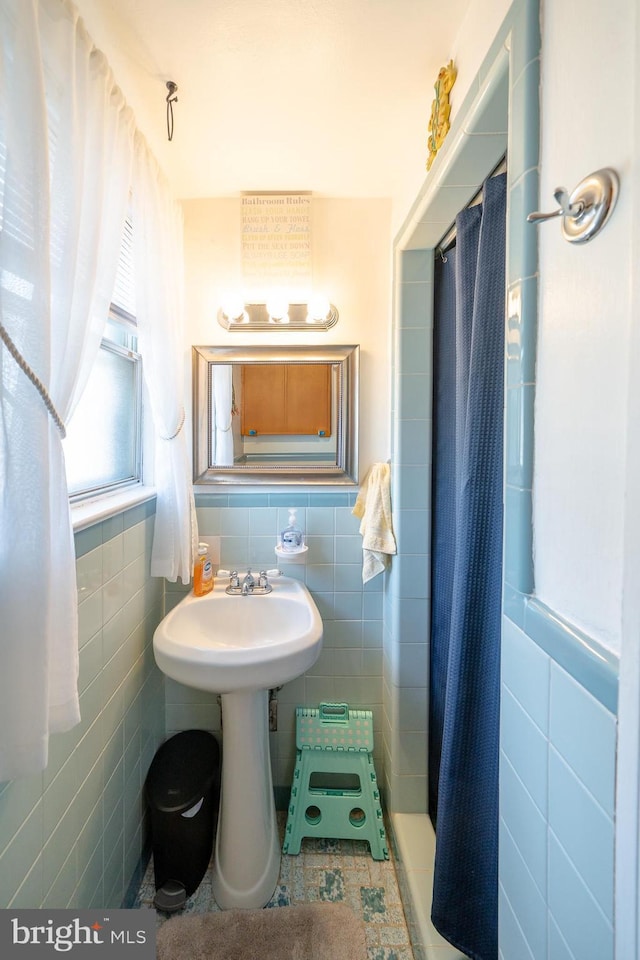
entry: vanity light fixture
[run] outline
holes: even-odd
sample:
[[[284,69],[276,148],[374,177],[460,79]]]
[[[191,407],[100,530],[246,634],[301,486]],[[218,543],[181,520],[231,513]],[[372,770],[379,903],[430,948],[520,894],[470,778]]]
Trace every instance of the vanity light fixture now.
[[[310,298],[308,302],[287,303],[285,299],[275,296],[264,302],[242,302],[240,298],[231,297],[222,304],[217,314],[218,323],[228,331],[235,330],[245,332],[249,329],[258,330],[327,330],[336,325],[339,318],[338,310],[328,299],[317,296]]]

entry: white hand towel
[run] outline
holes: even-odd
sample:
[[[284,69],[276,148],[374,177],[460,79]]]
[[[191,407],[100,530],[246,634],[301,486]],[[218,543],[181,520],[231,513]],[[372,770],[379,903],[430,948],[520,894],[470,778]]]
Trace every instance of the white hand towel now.
[[[390,492],[390,466],[386,463],[377,463],[372,466],[364,480],[351,514],[361,518],[359,531],[363,538],[363,584],[385,570],[388,563],[388,555],[396,553],[396,543],[392,527]]]

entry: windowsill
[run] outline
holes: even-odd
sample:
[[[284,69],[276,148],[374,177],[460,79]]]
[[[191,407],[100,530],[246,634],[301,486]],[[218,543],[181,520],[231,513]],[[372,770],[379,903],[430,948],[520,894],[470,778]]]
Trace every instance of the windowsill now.
[[[153,499],[156,495],[156,488],[151,486],[138,485],[115,493],[86,500],[71,505],[71,512],[74,534],[82,530],[132,507]]]

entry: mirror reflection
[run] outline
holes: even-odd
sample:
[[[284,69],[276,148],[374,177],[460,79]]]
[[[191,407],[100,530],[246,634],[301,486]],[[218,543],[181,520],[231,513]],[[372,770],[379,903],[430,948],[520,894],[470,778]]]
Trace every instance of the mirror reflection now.
[[[222,364],[210,365],[212,408],[212,464],[219,466],[232,466],[238,464],[266,464],[285,460],[321,465],[336,463],[337,364],[321,363]]]
[[[228,348],[194,347],[194,479],[196,483],[225,482],[286,482],[357,483],[357,416],[358,346],[342,347]]]

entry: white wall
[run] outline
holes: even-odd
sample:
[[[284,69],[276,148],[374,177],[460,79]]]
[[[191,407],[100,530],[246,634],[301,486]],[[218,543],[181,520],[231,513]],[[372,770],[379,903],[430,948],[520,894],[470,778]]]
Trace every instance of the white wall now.
[[[485,57],[498,30],[504,19],[511,4],[511,0],[471,0],[455,41],[453,47],[442,51],[441,62],[453,59],[458,71],[456,81],[450,95],[452,120],[477,76],[478,69]],[[424,163],[414,165],[412,178],[407,177],[402,190],[394,197],[393,212],[393,236],[395,236],[402,225],[416,197],[423,186],[426,173]],[[426,133],[428,121],[428,115],[425,122],[425,160],[426,158]],[[429,110],[433,99],[427,97]]]
[[[573,0],[556,0],[545,4],[542,52],[542,117],[541,208],[554,209],[553,190],[560,184],[572,190],[581,178],[604,165],[615,168],[621,179],[621,191],[617,209],[603,233],[584,247],[565,243],[556,222],[539,227],[541,292],[539,320],[534,491],[535,592],[548,605],[614,651],[619,653],[621,632],[626,449],[628,428],[628,357],[631,329],[631,239],[633,206],[632,167],[635,151],[633,123],[634,26],[635,0],[589,0],[581,5],[578,18]],[[573,57],[566,47],[570,36],[572,49],[586,55]]]
[[[240,238],[240,198],[208,198],[183,201],[185,221],[185,271],[186,295],[185,363],[190,364],[190,349],[192,344],[224,346],[270,343],[293,344],[360,344],[360,478],[372,463],[389,457],[390,402],[391,202],[386,199],[354,200],[313,198],[313,287],[325,292],[340,314],[338,325],[326,332],[241,334],[228,332],[217,323],[216,313],[226,290],[241,287]]]

